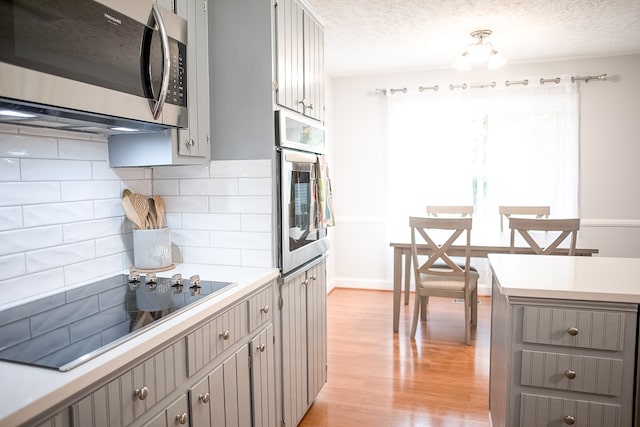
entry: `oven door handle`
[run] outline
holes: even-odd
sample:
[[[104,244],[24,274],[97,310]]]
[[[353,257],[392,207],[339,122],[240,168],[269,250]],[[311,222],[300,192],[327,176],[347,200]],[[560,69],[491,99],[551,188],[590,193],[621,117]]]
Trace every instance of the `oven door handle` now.
[[[157,25],[161,40],[161,50],[163,58],[163,69],[160,90],[157,99],[150,100],[152,114],[154,119],[158,119],[161,113],[165,103],[168,89],[170,74],[170,55],[169,40],[167,32],[159,7],[155,4],[153,4],[150,17],[149,18],[149,24],[151,27],[154,21]],[[149,68],[149,81],[152,81],[151,71]],[[150,50],[149,51],[149,55],[151,55]]]
[[[304,153],[295,151],[286,151],[284,157],[287,162],[307,163],[311,163],[315,164],[317,161],[317,155],[308,153]]]

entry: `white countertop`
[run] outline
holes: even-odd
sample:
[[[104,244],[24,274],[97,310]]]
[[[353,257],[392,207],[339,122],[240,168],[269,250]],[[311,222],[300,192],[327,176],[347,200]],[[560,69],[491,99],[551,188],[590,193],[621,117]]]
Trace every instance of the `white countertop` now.
[[[147,331],[96,357],[66,372],[0,361],[0,375],[2,385],[0,389],[0,427],[12,427],[22,424],[57,403],[70,398],[90,386],[101,378],[112,373],[115,369],[145,355],[159,345],[172,339],[213,314],[277,277],[279,273],[278,269],[179,264],[172,271],[157,274],[168,277],[179,272],[186,278],[198,273],[203,280],[225,281],[237,283],[211,299],[196,305],[154,326]]]
[[[640,258],[579,257],[505,254],[490,254],[488,258],[497,280],[498,289],[502,295],[516,297],[550,298],[610,302],[640,303]]]

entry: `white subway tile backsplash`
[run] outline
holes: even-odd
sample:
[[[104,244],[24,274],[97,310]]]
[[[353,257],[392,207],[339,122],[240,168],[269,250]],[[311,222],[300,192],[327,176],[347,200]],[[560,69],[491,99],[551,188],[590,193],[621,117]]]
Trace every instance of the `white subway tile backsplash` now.
[[[14,254],[5,256],[0,256],[0,280],[2,280],[21,276],[25,274],[26,272],[25,255],[22,253],[18,254]]]
[[[72,243],[82,241],[91,240],[116,235],[122,234],[122,223],[123,219],[120,217],[73,223],[63,225],[64,243]]]
[[[271,215],[261,214],[263,215],[255,214],[241,214],[241,231],[268,232],[272,232],[272,219]]]
[[[20,228],[23,226],[22,207],[15,206],[13,207],[4,207],[0,208],[0,230],[7,230]],[[0,197],[0,204],[2,200]]]
[[[91,163],[86,161],[66,160],[32,159],[21,159],[22,181],[58,181],[81,180],[89,180],[92,178]]]
[[[110,168],[106,162],[104,166],[108,168],[115,177],[114,179],[118,179],[123,181],[136,180],[145,180],[149,179],[147,174],[152,172],[150,168],[135,167],[127,168]]]
[[[82,202],[54,203],[23,206],[24,218],[24,227],[30,227],[53,224],[60,224],[93,219],[94,215],[93,202],[89,201]]]
[[[27,270],[28,274],[80,262],[95,258],[95,241],[85,242],[63,245],[51,248],[28,252],[25,253]]]
[[[145,179],[128,179],[122,181],[121,189],[120,194],[124,188],[127,188],[133,192],[148,196],[152,194],[152,181]]]
[[[200,195],[238,195],[238,179],[189,179],[180,181],[179,191],[181,196]]]
[[[108,256],[99,258],[94,258],[87,261],[76,263],[71,265],[67,264],[64,268],[65,282],[67,286],[86,281],[97,279],[104,276],[121,273],[125,267],[122,264],[122,256],[118,254]]]
[[[184,247],[182,252],[183,262],[190,263],[200,263],[218,265],[238,266],[242,265],[241,251],[237,249],[198,248]]]
[[[210,198],[210,204],[209,208],[211,213],[240,213],[263,214],[270,214],[272,211],[272,202],[271,198],[266,196],[262,197],[229,197],[215,196]]]
[[[163,197],[165,204],[165,210],[168,212],[209,212],[209,204],[208,197],[204,196],[169,196]]]
[[[263,160],[240,160],[218,161],[211,162],[210,169],[210,176],[214,178],[229,177],[241,178],[242,177],[271,177],[272,171],[271,160],[265,159]]]
[[[118,181],[69,181],[69,182],[60,182],[63,201],[94,200],[97,199],[107,199],[121,196],[120,185]]]
[[[173,166],[169,167],[153,167],[153,177],[157,179],[162,178],[209,178],[209,168],[205,166]]]
[[[153,195],[162,195],[163,197],[170,196],[179,196],[179,180],[175,179],[157,179],[153,181]]]
[[[99,142],[68,139],[58,139],[59,151],[59,159],[66,159],[89,160],[100,160],[104,161],[108,160],[107,144],[104,142]]]
[[[0,181],[20,181],[20,160],[13,158],[0,158]]]
[[[240,214],[202,214],[182,213],[182,228],[185,229],[208,230],[240,230],[241,218]]]
[[[271,196],[272,192],[272,182],[270,178],[242,178],[238,180],[239,187],[238,190],[238,194],[241,196]]]
[[[171,229],[171,238],[172,244],[180,246],[201,247],[209,247],[209,234],[207,231],[193,230],[189,230]]]
[[[58,268],[33,274],[26,275],[22,274],[8,280],[0,281],[0,307],[4,305],[40,294],[61,289],[65,286],[63,268]]]
[[[120,216],[120,217],[124,215],[124,213],[121,202],[121,198],[114,199],[94,200],[93,202],[94,212],[94,216],[96,219],[103,218],[107,218]]]
[[[0,206],[26,205],[38,203],[57,202],[61,200],[60,182],[7,182],[9,183],[0,182]]]
[[[252,249],[263,250],[270,250],[272,245],[271,233],[243,232],[212,231],[210,234],[210,246],[216,248]]]
[[[30,228],[0,232],[0,255],[16,253],[37,249],[50,247],[63,244],[62,226],[57,225],[53,226]]]
[[[50,159],[58,157],[58,146],[56,138],[25,135],[0,133],[0,157],[9,157],[32,158]]]
[[[242,266],[251,267],[263,267],[268,268],[274,265],[273,255],[271,251],[267,251],[251,250],[246,249],[242,251]]]
[[[178,213],[166,213],[165,216],[165,226],[171,229],[181,229],[182,227],[182,214]]]
[[[114,236],[108,236],[110,237],[96,239],[96,256],[101,257],[114,254],[119,254],[126,251],[130,251],[133,249],[132,238],[132,233],[127,233]]]

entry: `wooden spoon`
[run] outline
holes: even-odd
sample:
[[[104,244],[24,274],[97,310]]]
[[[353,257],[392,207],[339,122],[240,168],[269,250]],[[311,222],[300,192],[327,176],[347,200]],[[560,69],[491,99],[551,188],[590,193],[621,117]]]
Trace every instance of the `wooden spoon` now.
[[[145,225],[149,210],[148,202],[146,197],[138,193],[133,193],[127,197],[131,202],[140,219],[143,225],[142,229],[146,229]]]
[[[164,227],[165,215],[165,208],[164,201],[161,196],[157,195],[154,198],[156,214],[157,218],[157,226],[158,228],[162,228]]]
[[[150,197],[146,200],[148,201],[149,211],[148,216],[149,224],[151,229],[155,229],[159,228],[157,224],[157,214],[155,206],[155,203],[153,198]]]
[[[122,198],[128,197],[131,193],[132,194],[131,190],[127,188],[125,188],[122,192]]]
[[[138,214],[131,201],[129,197],[125,197],[121,199],[121,204],[126,215],[129,220],[139,229],[144,229],[144,225],[143,221]]]

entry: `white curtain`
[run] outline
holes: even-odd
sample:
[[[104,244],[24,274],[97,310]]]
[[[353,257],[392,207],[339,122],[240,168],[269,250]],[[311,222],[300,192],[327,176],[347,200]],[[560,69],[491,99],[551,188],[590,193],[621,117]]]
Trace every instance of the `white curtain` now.
[[[550,205],[552,217],[578,216],[579,145],[578,140],[578,93],[574,84],[543,86],[536,83],[529,86],[475,89],[387,95],[388,138],[387,143],[389,184],[388,205],[388,233],[390,241],[407,240],[409,215],[426,215],[425,205],[474,205],[474,229],[499,230],[498,205]]]

